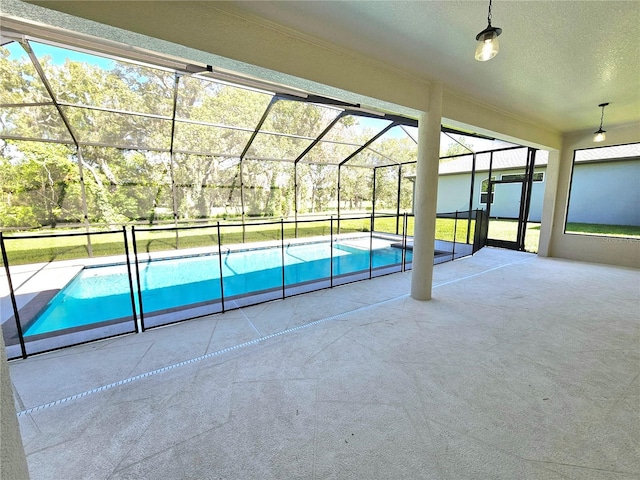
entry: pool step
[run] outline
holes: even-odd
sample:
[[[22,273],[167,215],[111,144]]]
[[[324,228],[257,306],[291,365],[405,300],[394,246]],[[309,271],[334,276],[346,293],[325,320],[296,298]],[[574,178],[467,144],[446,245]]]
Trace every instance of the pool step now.
[[[444,256],[451,255],[451,252],[444,251],[435,249],[434,253],[434,257],[436,258]],[[397,243],[393,243],[389,246],[396,248],[402,249],[404,245],[400,242],[395,242]],[[408,241],[406,245],[406,250],[411,251],[413,251],[413,241]]]

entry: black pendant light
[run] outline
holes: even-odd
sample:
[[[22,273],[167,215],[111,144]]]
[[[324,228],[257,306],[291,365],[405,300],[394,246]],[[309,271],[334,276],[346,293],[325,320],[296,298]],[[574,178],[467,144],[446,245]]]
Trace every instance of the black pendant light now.
[[[599,104],[599,106],[602,110],[601,115],[600,125],[598,130],[594,133],[594,137],[593,141],[596,142],[600,142],[604,141],[606,137],[605,134],[606,131],[602,129],[603,125],[604,112],[604,108],[610,104],[608,102],[606,103]]]
[[[492,0],[489,0],[488,21],[488,26],[476,36],[476,40],[478,41],[475,53],[475,59],[479,61],[487,61],[497,55],[499,50],[499,45],[498,36],[502,33],[502,29],[491,25],[492,11]]]

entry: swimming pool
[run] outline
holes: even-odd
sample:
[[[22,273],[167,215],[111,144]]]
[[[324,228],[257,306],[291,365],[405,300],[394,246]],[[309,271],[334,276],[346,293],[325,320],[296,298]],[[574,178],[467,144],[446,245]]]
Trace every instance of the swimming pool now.
[[[191,306],[220,302],[223,290],[225,300],[283,288],[283,278],[285,286],[292,286],[357,272],[368,271],[370,266],[375,269],[402,263],[402,250],[389,246],[369,250],[368,238],[360,243],[334,243],[332,247],[328,242],[287,245],[283,251],[278,247],[226,252],[222,254],[222,283],[220,279],[220,260],[217,254],[153,260],[139,263],[140,290],[142,299],[142,309],[145,316],[160,312],[171,312]],[[47,303],[44,308],[26,328],[25,337],[29,337],[123,319],[131,322],[132,306],[127,269],[125,264],[85,268]],[[136,313],[140,314],[140,302],[135,294]],[[407,252],[408,262],[412,252]]]

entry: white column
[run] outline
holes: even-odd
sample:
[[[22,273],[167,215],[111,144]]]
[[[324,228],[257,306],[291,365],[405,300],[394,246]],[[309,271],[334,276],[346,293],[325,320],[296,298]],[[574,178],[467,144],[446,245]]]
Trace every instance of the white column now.
[[[4,342],[1,330],[0,333],[0,452],[0,478],[5,479],[28,480],[29,476],[26,459],[15,408],[12,385],[10,380],[9,371]]]
[[[540,230],[538,251],[538,255],[544,257],[552,257],[551,240],[554,230],[563,231],[564,227],[564,218],[556,219],[555,211],[557,202],[558,183],[560,167],[560,151],[550,151],[545,176],[545,185],[543,205],[542,209]]]
[[[416,172],[414,209],[415,217],[412,266],[411,297],[417,300],[431,300],[435,240],[436,212],[440,140],[443,86],[441,82],[433,82],[430,89],[429,100],[429,111],[421,114],[419,121],[419,138],[417,168]]]

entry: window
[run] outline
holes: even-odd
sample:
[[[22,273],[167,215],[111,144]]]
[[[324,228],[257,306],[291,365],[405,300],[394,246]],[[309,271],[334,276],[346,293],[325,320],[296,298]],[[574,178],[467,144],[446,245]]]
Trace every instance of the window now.
[[[640,238],[640,188],[640,143],[575,150],[565,229],[565,233],[574,234]]]
[[[489,183],[489,179],[487,178],[482,181],[481,186],[480,203],[483,204],[487,204],[488,196]],[[493,190],[491,194],[491,199],[490,203],[493,204],[494,202],[495,197],[495,193]],[[496,176],[492,176],[491,179],[492,181],[496,180]]]

